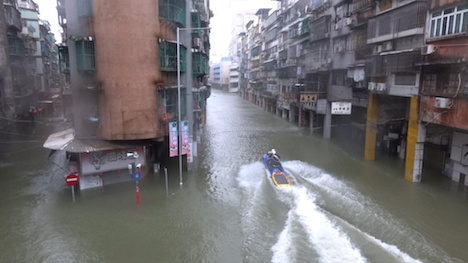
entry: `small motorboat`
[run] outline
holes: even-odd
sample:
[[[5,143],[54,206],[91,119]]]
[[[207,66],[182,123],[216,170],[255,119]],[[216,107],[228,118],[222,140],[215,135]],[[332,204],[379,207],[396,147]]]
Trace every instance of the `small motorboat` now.
[[[278,186],[290,186],[290,182],[282,165],[280,161],[279,157],[274,149],[273,149],[267,153],[263,155],[263,160],[265,167],[268,172],[269,176],[272,180],[275,185]]]

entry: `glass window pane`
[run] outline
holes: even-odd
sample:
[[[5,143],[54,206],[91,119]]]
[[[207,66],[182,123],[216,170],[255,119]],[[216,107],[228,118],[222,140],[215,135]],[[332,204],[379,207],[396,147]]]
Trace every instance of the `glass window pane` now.
[[[461,15],[462,14],[458,14],[456,15],[455,24],[455,28],[454,33],[459,33],[460,31]]]
[[[463,5],[465,6],[461,6],[457,7],[457,11],[467,10],[468,9],[468,5]]]
[[[447,34],[452,34],[453,30],[453,24],[454,16],[453,15],[449,17],[448,30]]]
[[[467,31],[468,23],[468,12],[465,12],[463,18],[462,27],[461,32],[463,32]]]
[[[434,14],[433,12],[432,17],[436,17],[441,15],[441,12],[437,12],[435,13]]]
[[[441,19],[437,19],[436,29],[435,36],[439,36],[440,35],[441,23]]]
[[[432,20],[431,22],[431,26],[430,37],[434,37],[435,33],[434,35],[435,31],[435,20]]]
[[[444,17],[443,20],[442,27],[442,31],[441,35],[446,35],[447,25],[447,17]]]

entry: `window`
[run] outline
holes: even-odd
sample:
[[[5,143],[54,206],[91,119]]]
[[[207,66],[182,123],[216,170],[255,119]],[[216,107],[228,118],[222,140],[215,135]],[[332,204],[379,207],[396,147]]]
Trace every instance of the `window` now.
[[[433,13],[431,16],[430,25],[430,37],[437,37],[455,34],[461,33],[467,31],[468,21],[468,5],[460,6]]]
[[[394,83],[395,85],[414,86],[416,85],[416,79],[417,75],[416,74],[406,73],[396,73],[395,75],[395,79]]]
[[[83,71],[93,72],[96,71],[95,54],[95,49],[94,42],[92,41],[80,40],[75,42],[76,52],[77,64],[78,70]]]

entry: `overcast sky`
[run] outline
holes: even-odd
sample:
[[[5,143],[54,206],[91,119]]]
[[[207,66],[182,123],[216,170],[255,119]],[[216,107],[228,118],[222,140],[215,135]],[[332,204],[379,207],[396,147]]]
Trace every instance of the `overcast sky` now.
[[[220,58],[228,55],[228,49],[231,36],[231,25],[233,17],[238,13],[245,12],[251,12],[255,13],[259,8],[273,8],[277,6],[278,1],[268,0],[210,0],[210,8],[213,12],[214,16],[210,22],[212,28],[210,36],[211,45],[210,58],[213,62],[217,62]],[[51,25],[51,29],[55,36],[57,42],[61,42],[61,38],[60,35],[61,29],[58,23],[56,4],[56,0],[34,0],[39,5],[40,15],[39,15],[41,19],[48,20]]]

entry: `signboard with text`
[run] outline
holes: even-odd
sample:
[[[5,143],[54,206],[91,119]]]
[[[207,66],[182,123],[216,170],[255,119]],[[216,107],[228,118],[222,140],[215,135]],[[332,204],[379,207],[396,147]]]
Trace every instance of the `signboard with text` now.
[[[169,122],[169,156],[172,157],[177,156],[178,154],[178,131],[177,122]]]
[[[128,169],[128,164],[135,163],[139,163],[144,166],[145,164],[145,157],[143,146],[138,147],[126,148],[92,152],[86,153],[80,153],[81,163],[81,175],[94,174],[109,171],[120,170],[124,170]],[[129,152],[137,152],[139,156],[136,160],[132,157],[128,157],[127,154]]]
[[[351,112],[352,106],[351,102],[332,102],[331,109],[331,113],[335,115],[351,115]]]
[[[181,127],[182,145],[182,155],[184,155],[188,153],[190,148],[189,145],[189,121],[187,120],[185,120],[181,122]]]

